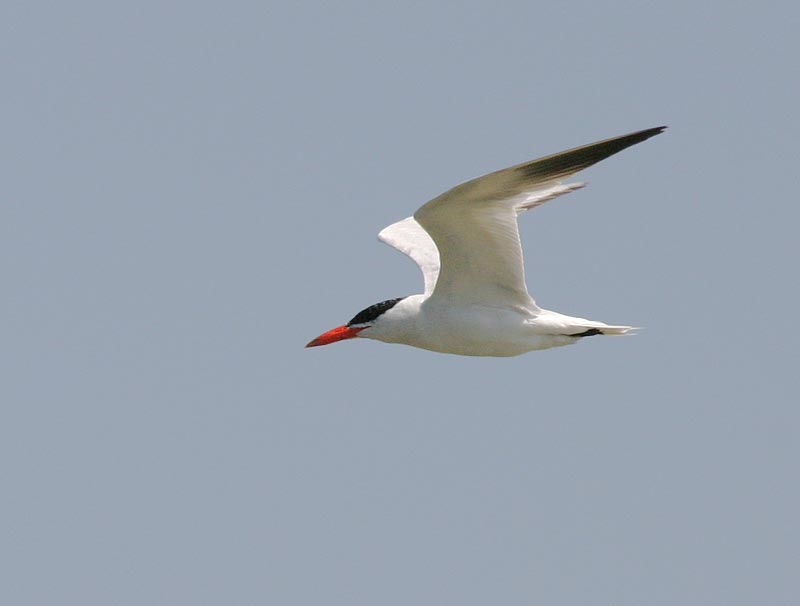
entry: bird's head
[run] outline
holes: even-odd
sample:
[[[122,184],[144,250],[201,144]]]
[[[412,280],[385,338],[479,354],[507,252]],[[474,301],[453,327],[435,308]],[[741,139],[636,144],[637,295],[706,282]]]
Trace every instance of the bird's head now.
[[[391,309],[405,297],[401,297],[384,301],[370,306],[356,314],[347,324],[336,327],[326,332],[309,342],[305,347],[313,347],[330,344],[339,341],[349,339],[360,336],[361,332],[374,327],[380,324],[386,312]],[[369,337],[368,332],[362,336]]]

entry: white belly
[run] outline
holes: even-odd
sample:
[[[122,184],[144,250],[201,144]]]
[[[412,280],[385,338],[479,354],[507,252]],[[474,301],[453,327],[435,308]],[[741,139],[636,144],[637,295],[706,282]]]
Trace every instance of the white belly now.
[[[536,317],[525,310],[516,311],[505,308],[472,307],[456,308],[449,306],[444,308],[422,305],[412,337],[401,342],[438,352],[472,356],[488,356],[505,357],[519,355],[529,351],[566,345],[575,342],[576,338],[563,335],[551,334],[536,322]]]

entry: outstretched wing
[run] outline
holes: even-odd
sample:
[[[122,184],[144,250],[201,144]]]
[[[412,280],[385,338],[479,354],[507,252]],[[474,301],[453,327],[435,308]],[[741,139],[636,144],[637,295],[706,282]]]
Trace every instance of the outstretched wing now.
[[[424,281],[424,292],[426,296],[431,295],[434,290],[440,270],[440,262],[439,253],[432,238],[412,216],[385,227],[378,235],[378,239],[410,257],[419,267],[422,272]],[[558,184],[540,191],[523,195],[515,207],[517,214],[533,208],[560,195],[584,187],[583,182],[563,185]]]
[[[482,176],[455,187],[422,206],[413,217],[432,240],[441,262],[432,297],[465,304],[516,306],[536,306],[526,289],[522,254],[517,223],[517,213],[580,187],[584,184],[560,184],[561,180],[610,156],[662,132],[665,127],[657,127],[579,147]],[[426,274],[426,292],[428,288],[428,278]]]
[[[378,234],[378,238],[382,241],[410,257],[419,267],[422,272],[424,280],[424,290],[426,297],[432,293],[438,277],[440,265],[438,251],[434,242],[428,234],[417,222],[413,217],[408,217],[385,228]]]

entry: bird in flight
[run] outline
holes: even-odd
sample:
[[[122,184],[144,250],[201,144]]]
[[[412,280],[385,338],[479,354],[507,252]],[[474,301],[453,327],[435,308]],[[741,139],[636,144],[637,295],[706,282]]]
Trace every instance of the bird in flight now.
[[[527,291],[517,220],[518,215],[557,197],[583,187],[586,183],[561,183],[565,178],[631,146],[663,132],[666,127],[662,126],[604,140],[551,155],[488,174],[458,185],[420,207],[413,216],[388,226],[379,233],[379,239],[407,255],[420,267],[424,281],[424,293],[387,300],[370,306],[355,315],[348,323],[328,331],[308,343],[305,347],[315,347],[357,337],[408,345],[438,352],[472,356],[515,356],[526,352],[571,344],[592,335],[624,335],[633,329],[629,326],[616,325],[565,315],[540,308]]]

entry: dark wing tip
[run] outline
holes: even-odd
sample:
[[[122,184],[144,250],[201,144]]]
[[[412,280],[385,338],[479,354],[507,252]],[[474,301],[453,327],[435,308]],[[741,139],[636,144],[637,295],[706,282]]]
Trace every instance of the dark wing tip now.
[[[553,180],[563,178],[590,166],[629,147],[644,141],[663,132],[668,126],[659,126],[612,138],[593,143],[548,156],[516,167],[521,172],[529,179]]]
[[[624,135],[620,138],[626,138],[630,137],[637,139],[630,145],[640,142],[657,135],[665,131],[669,126],[659,126],[635,132],[628,135]]]

